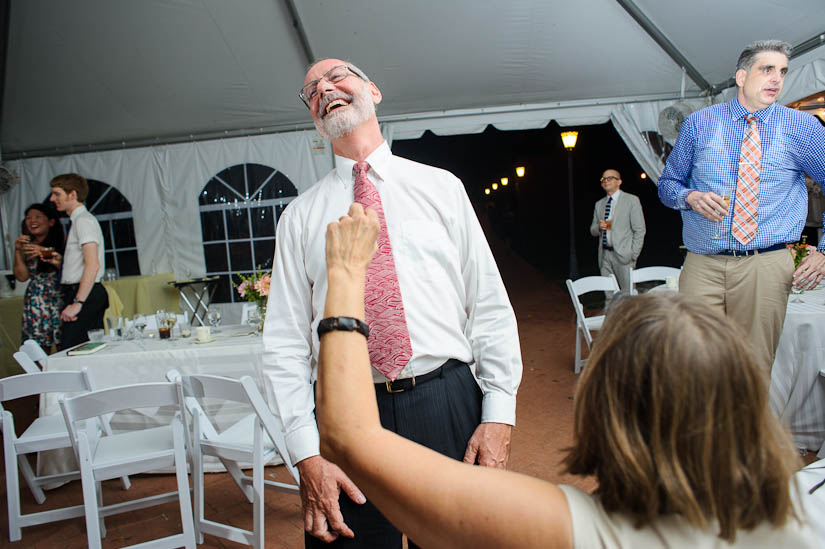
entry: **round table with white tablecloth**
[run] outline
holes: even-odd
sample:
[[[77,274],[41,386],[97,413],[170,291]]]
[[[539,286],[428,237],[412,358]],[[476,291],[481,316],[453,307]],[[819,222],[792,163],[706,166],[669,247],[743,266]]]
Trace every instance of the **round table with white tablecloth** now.
[[[801,302],[794,302],[794,295],[790,296],[784,325],[771,374],[770,401],[773,410],[789,427],[797,448],[819,451],[820,457],[825,457],[825,287],[821,286],[815,290],[805,292],[800,296]]]
[[[46,371],[62,371],[86,368],[96,389],[146,382],[166,381],[166,373],[173,368],[184,374],[196,373],[238,378],[248,375],[254,379],[265,399],[269,394],[261,369],[262,340],[259,333],[247,325],[221,326],[219,333],[213,333],[214,341],[200,345],[193,337],[161,340],[156,337],[113,342],[109,341],[103,349],[93,354],[69,357],[65,351],[49,356],[45,367]],[[170,423],[174,411],[160,408],[119,412],[112,418],[111,425],[115,432]],[[249,413],[249,409],[240,404],[226,404],[208,411],[221,430]],[[41,471],[52,473],[63,470],[71,450],[67,452],[54,451],[41,459]],[[60,414],[59,404],[54,394],[43,396],[40,405],[40,415]]]

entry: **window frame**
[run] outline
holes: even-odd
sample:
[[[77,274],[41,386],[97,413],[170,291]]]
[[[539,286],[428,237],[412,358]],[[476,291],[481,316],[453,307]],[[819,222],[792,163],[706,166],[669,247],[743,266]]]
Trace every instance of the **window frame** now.
[[[232,282],[237,283],[238,275],[247,275],[253,273],[273,257],[257,258],[255,243],[260,242],[271,242],[274,250],[277,231],[277,226],[280,214],[287,205],[298,196],[297,188],[284,173],[270,166],[253,162],[246,162],[226,167],[207,180],[198,193],[198,210],[200,219],[203,254],[206,276],[226,277],[230,283],[228,304],[246,301],[234,292]],[[267,208],[271,213],[274,225],[272,236],[255,236],[252,211],[258,208]],[[265,187],[273,182],[274,177],[280,173],[294,189],[295,194],[276,198],[261,199]],[[203,213],[221,212],[221,218],[223,239],[204,239]],[[234,238],[230,233],[228,216],[232,211],[245,210],[247,214],[247,224],[248,236]],[[232,244],[249,244],[252,269],[241,269],[233,268],[231,249]],[[207,246],[222,245],[227,269],[210,270],[206,253]],[[237,166],[243,166],[244,186],[247,192],[244,196],[221,176]],[[216,202],[205,204],[201,202],[206,188],[213,180],[221,184],[222,191],[229,191]],[[268,168],[272,170],[262,182],[258,183],[249,179],[249,165]],[[254,184],[254,192],[248,192]]]

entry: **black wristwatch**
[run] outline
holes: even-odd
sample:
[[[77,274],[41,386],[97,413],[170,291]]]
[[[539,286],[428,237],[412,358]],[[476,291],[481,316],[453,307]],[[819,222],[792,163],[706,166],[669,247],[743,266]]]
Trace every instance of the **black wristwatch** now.
[[[369,327],[367,323],[352,317],[328,317],[320,321],[317,328],[319,338],[324,334],[333,330],[354,331],[361,333],[365,338],[369,338]]]
[[[76,297],[73,299],[73,303],[76,303],[85,304],[85,301],[80,299]]]

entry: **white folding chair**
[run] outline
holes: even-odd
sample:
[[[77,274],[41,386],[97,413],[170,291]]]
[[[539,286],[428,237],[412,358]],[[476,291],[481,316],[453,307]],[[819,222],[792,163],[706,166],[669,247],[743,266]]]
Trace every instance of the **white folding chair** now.
[[[23,369],[25,373],[36,373],[41,372],[41,368],[34,362],[28,354],[22,351],[18,351],[13,354],[15,360]]]
[[[637,269],[631,269],[630,277],[632,292],[635,296],[636,292],[636,282],[656,281],[660,280],[664,282],[669,277],[674,276],[678,280],[681,273],[681,269],[672,267],[662,266],[653,266]]]
[[[166,376],[178,380],[182,400],[191,419],[191,431],[186,436],[191,442],[192,474],[193,478],[195,527],[198,543],[202,543],[204,533],[260,548],[264,548],[264,487],[297,495],[299,491],[298,485],[266,480],[264,476],[264,465],[279,455],[293,479],[298,482],[298,472],[291,464],[279,422],[271,412],[251,377],[247,376],[237,379],[206,375],[181,375],[172,370]],[[206,519],[204,515],[204,455],[218,457],[245,496],[253,505],[253,530],[251,531]],[[205,402],[228,401],[251,406],[251,413],[220,433],[200,404]],[[252,464],[252,477],[244,475],[240,464]]]
[[[39,370],[43,371],[48,355],[36,341],[32,339],[27,339],[21,346],[19,350],[27,354],[32,361],[38,366]]]
[[[83,506],[79,505],[23,515],[21,511],[18,472],[22,474],[37,503],[41,504],[46,500],[41,486],[51,483],[65,482],[79,478],[81,474],[77,470],[61,474],[37,476],[26,458],[26,454],[55,449],[71,447],[70,437],[62,415],[44,416],[38,417],[21,435],[17,437],[12,413],[0,406],[2,417],[3,441],[7,492],[10,542],[20,540],[22,535],[21,528],[76,517],[83,516]],[[88,392],[92,387],[88,374],[84,371],[38,372],[0,379],[0,402],[47,393]],[[108,429],[108,418],[88,422],[88,428],[96,430],[100,428]],[[129,489],[129,479],[122,477],[124,489]]]
[[[187,473],[184,431],[180,416],[181,410],[178,387],[173,383],[147,383],[110,388],[59,400],[80,468],[89,548],[101,548],[101,536],[105,536],[103,517],[177,500],[181,510],[182,533],[140,544],[141,547],[195,547],[194,529]],[[101,482],[124,475],[149,472],[174,466],[177,480],[177,491],[142,498],[104,506],[102,500]],[[82,420],[127,409],[155,408],[172,405],[178,411],[169,425],[99,437],[97,433],[83,428]]]
[[[586,361],[581,358],[581,342],[583,338],[587,345],[588,351],[592,348],[592,338],[591,331],[598,331],[601,327],[606,315],[585,316],[583,306],[580,300],[580,296],[589,292],[600,291],[617,292],[621,290],[613,274],[609,276],[590,276],[581,278],[575,281],[567,279],[566,284],[576,315],[576,344],[574,370],[578,375]]]

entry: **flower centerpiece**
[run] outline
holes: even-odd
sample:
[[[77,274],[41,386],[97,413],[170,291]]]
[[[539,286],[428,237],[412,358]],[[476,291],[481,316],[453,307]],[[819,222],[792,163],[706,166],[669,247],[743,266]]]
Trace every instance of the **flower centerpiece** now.
[[[816,247],[806,243],[807,237],[802,234],[800,241],[788,245],[792,255],[795,269],[799,266],[803,259],[812,253],[816,252]],[[791,301],[795,303],[803,302],[800,296],[804,291],[804,287],[799,287],[792,285],[791,288],[791,293],[795,295]]]
[[[271,278],[271,272],[261,271],[256,271],[251,274],[245,275],[242,274],[238,275],[240,282],[236,286],[239,296],[249,302],[256,304],[258,313],[260,318],[260,329],[262,329],[266,314],[266,306],[270,288]]]
[[[788,247],[791,251],[794,263],[794,267],[797,268],[803,259],[812,253],[816,251],[816,247],[806,243],[807,237],[803,234],[799,242],[788,244]]]

